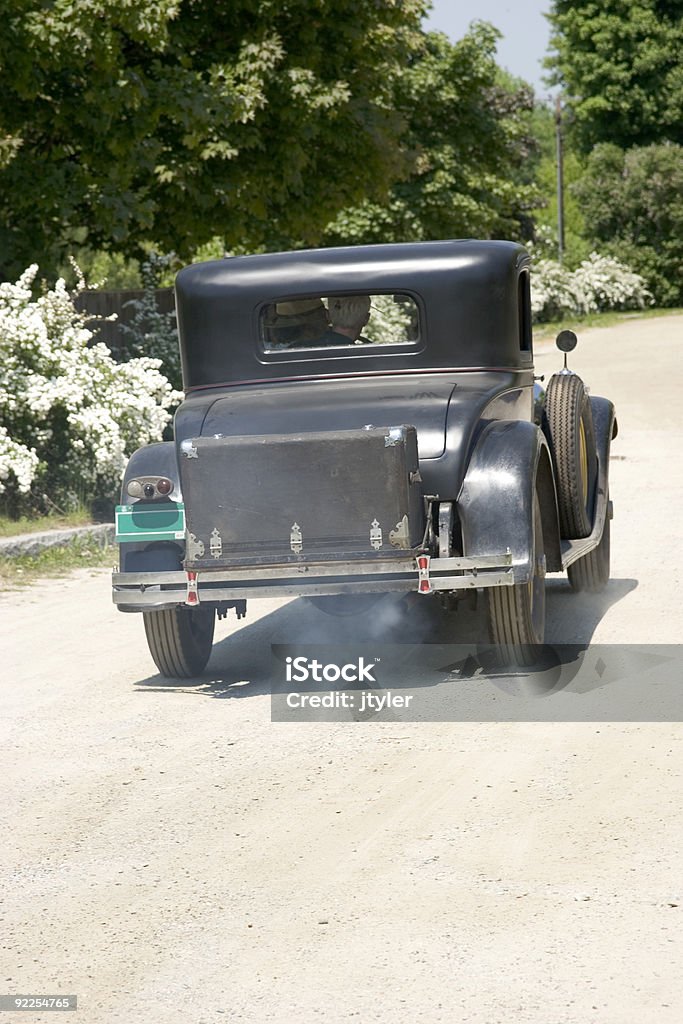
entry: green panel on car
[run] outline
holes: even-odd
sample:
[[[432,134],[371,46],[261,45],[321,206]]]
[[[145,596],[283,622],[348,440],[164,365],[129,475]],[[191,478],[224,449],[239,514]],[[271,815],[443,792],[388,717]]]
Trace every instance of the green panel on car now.
[[[156,505],[139,503],[117,506],[115,515],[116,529],[116,543],[148,541],[185,540],[185,513],[183,504],[172,502]]]

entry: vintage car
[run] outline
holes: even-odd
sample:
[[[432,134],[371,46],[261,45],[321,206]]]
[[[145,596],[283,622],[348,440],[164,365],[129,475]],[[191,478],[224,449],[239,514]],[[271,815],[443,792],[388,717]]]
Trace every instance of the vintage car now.
[[[546,572],[567,572],[574,590],[601,590],[609,578],[611,504],[608,495],[608,457],[617,422],[611,401],[588,394],[579,376],[567,369],[567,353],[577,342],[571,331],[559,335],[565,366],[541,389],[534,376],[530,300],[530,259],[524,248],[511,242],[466,240],[340,248],[238,257],[192,265],[177,274],[176,299],[185,396],[175,416],[175,439],[141,448],[129,459],[116,516],[121,565],[113,576],[113,600],[123,612],[142,612],[151,655],[162,674],[181,678],[202,672],[211,652],[215,620],[232,608],[242,618],[249,598],[302,595],[333,612],[359,612],[379,594],[408,591],[453,601],[471,591],[486,592],[489,639],[509,660],[524,664],[544,640]]]

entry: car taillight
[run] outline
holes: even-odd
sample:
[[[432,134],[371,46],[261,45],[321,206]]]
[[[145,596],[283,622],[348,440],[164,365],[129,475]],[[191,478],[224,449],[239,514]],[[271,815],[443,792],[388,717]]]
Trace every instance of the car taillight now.
[[[167,497],[174,490],[174,482],[167,478],[156,478],[145,477],[130,479],[125,487],[128,495],[133,498],[144,498],[148,500],[154,500],[160,498]]]

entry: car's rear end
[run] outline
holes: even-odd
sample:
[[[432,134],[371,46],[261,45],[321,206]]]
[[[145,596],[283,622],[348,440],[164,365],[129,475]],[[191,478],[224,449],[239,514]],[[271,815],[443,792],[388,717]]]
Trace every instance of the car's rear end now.
[[[518,307],[521,275],[528,278],[526,253],[511,243],[448,243],[253,256],[185,269],[178,278],[177,299],[186,400],[176,416],[176,440],[135,452],[125,476],[117,533],[122,558],[113,578],[113,600],[124,611],[144,611],[150,646],[160,668],[181,676],[200,663],[210,619],[234,607],[241,616],[248,598],[278,596],[318,597],[398,592],[459,591],[512,585],[515,581],[514,551],[498,536],[493,547],[470,556],[453,541],[459,530],[457,503],[470,451],[488,417],[514,420],[530,416],[533,366]],[[332,323],[332,312],[354,304],[365,309],[364,333],[341,335],[348,325]],[[307,312],[319,315],[321,308],[330,319],[329,331],[318,342],[301,333]]]
[[[181,441],[178,471],[182,501],[144,504],[120,513],[120,545],[134,544],[139,561],[124,559],[125,570],[114,575],[114,600],[128,610],[209,603],[219,607],[257,596],[311,596],[462,588],[482,583],[476,569],[503,583],[511,573],[507,555],[492,565],[482,558],[476,563],[457,557],[431,558],[438,529],[436,497],[425,492],[419,466],[416,429],[409,424],[382,429],[369,425],[358,430],[321,431],[295,435],[202,436]],[[183,536],[182,560],[160,573],[153,558],[148,569],[144,560],[145,551],[157,552],[164,547],[179,559],[178,541]]]

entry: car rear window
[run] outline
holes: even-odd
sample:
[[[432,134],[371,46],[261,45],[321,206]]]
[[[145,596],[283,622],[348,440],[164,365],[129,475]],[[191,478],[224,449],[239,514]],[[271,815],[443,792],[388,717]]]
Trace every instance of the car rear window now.
[[[358,353],[360,347],[372,347],[392,345],[415,346],[420,342],[420,318],[417,303],[409,294],[351,294],[274,299],[262,307],[260,315],[260,337],[264,352],[299,351],[334,348]]]

